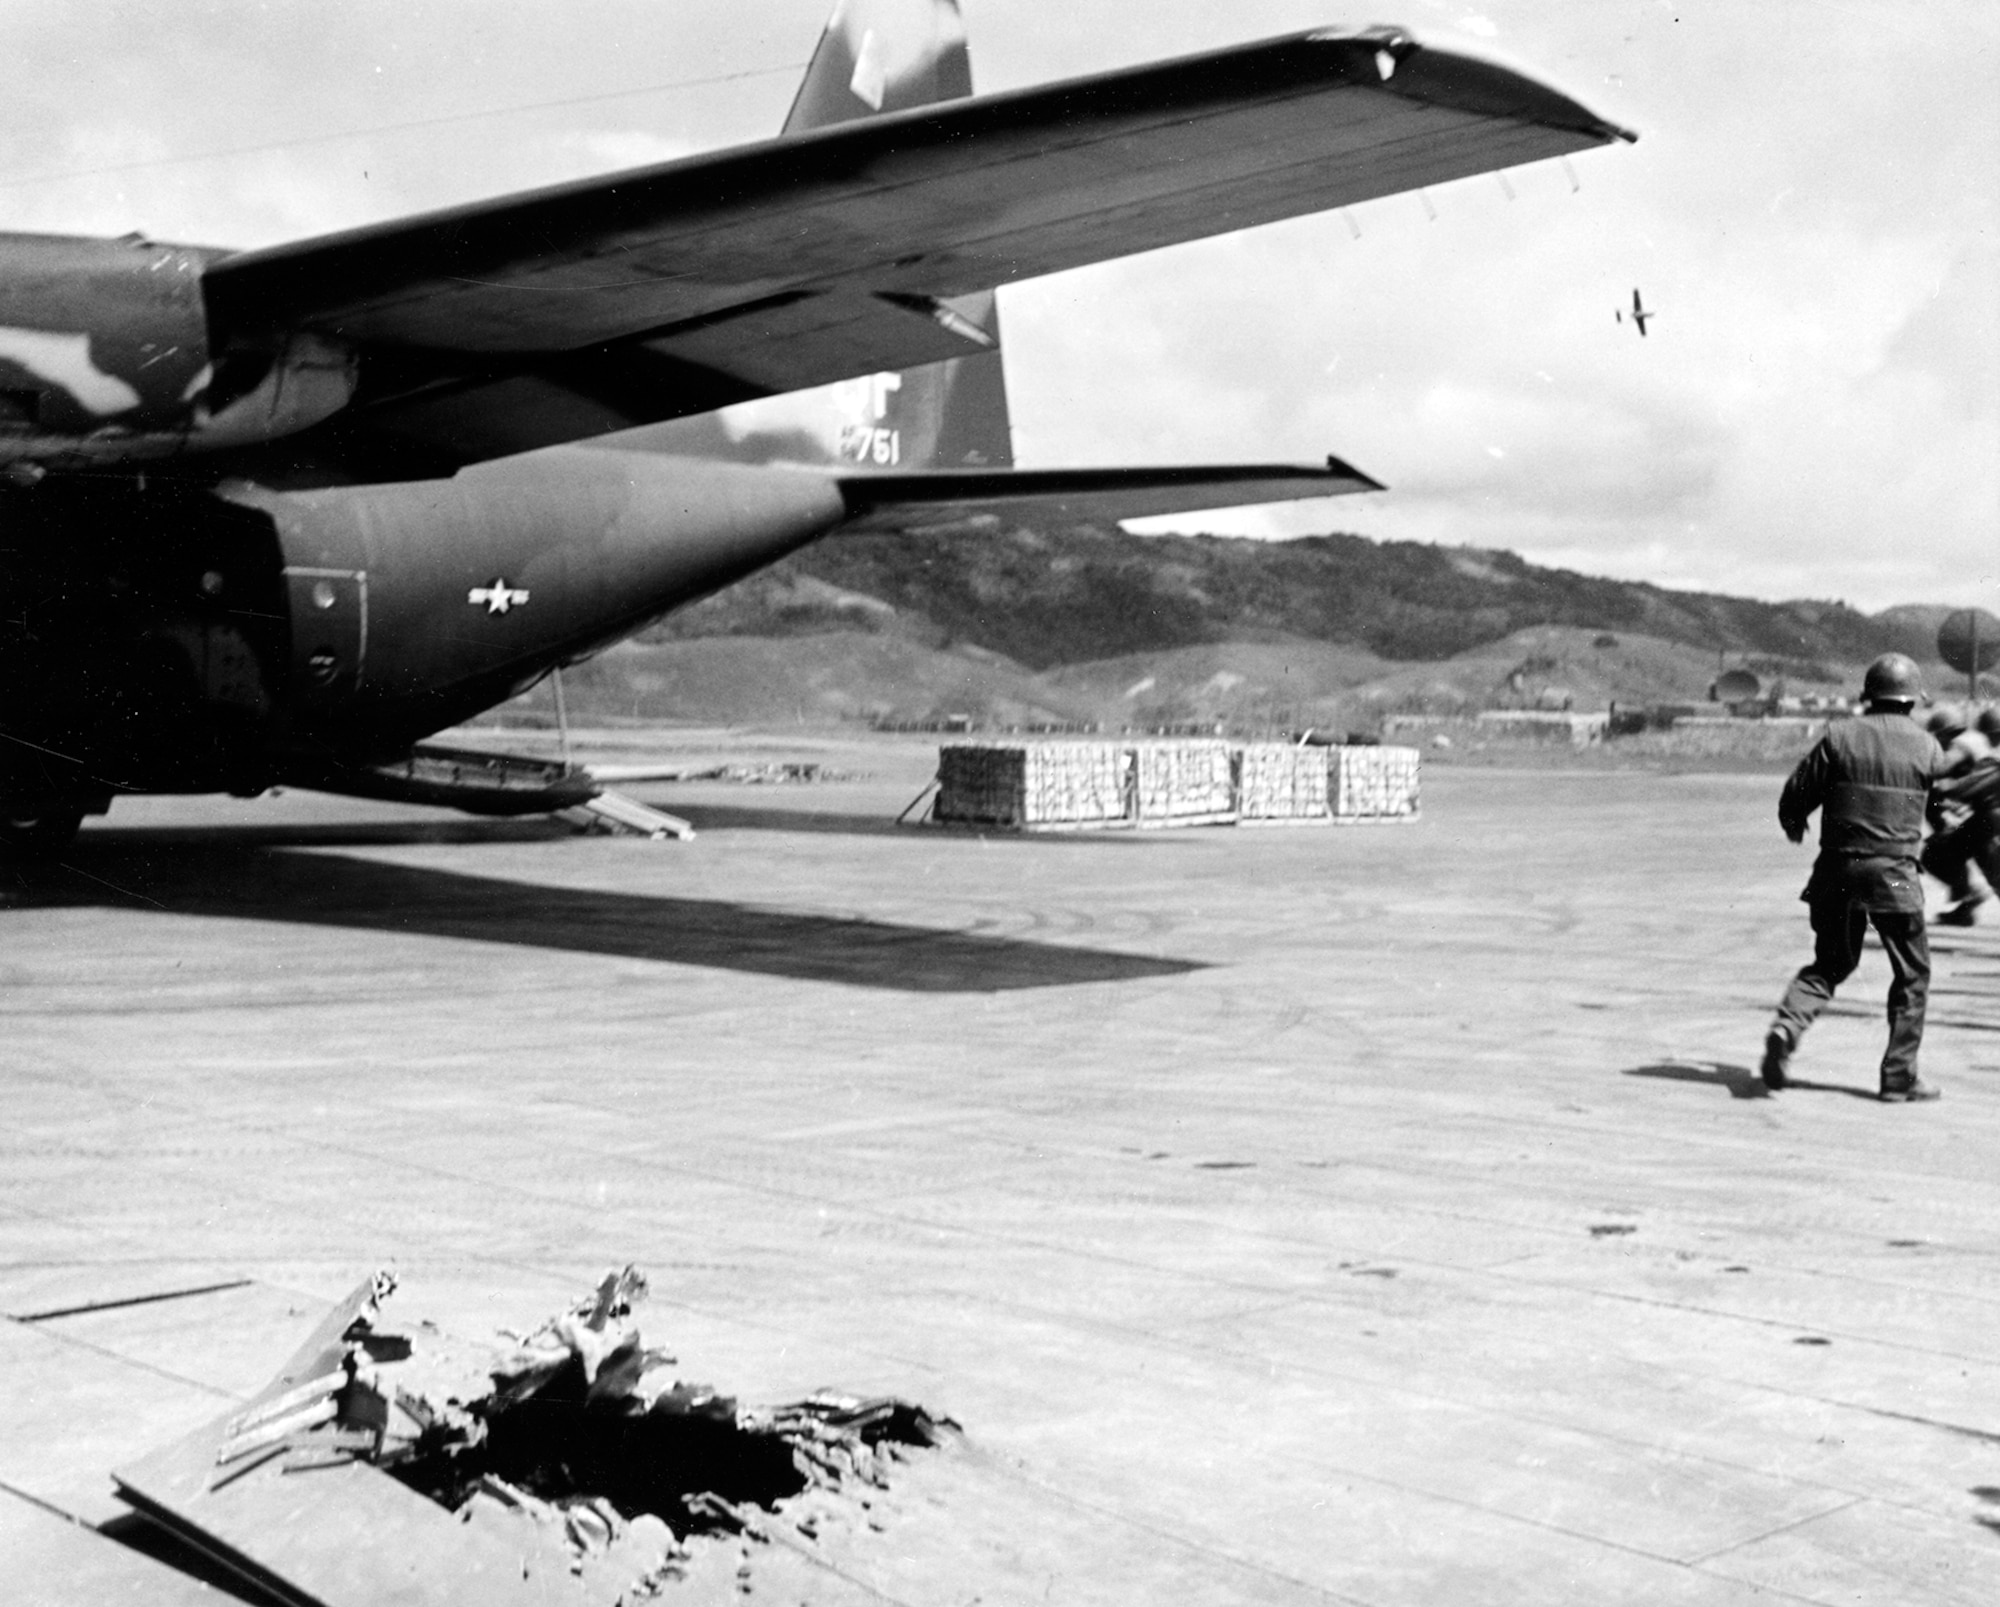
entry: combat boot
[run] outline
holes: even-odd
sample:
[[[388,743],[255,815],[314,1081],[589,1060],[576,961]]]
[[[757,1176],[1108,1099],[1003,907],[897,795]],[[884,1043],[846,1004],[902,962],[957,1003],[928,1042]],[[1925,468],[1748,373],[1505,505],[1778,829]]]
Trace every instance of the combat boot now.
[[[1777,1091],[1787,1087],[1789,1061],[1795,1045],[1789,1033],[1782,1026],[1774,1025],[1767,1034],[1761,1066],[1762,1081],[1768,1090]]]
[[[1972,927],[1977,923],[1976,911],[1986,900],[1986,894],[1972,893],[1951,908],[1944,911],[1936,917],[1936,924],[1943,926]]]

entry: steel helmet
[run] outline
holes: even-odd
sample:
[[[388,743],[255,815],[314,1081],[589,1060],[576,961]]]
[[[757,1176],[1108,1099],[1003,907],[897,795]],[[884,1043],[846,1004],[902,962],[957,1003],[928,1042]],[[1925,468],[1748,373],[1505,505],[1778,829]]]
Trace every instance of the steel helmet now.
[[[1870,702],[1914,704],[1922,692],[1921,674],[1914,661],[1902,653],[1889,653],[1878,658],[1868,666],[1863,683],[1863,699]]]
[[[1941,744],[1948,746],[1967,731],[1967,714],[1954,705],[1940,704],[1933,707],[1923,722],[1926,730]]]

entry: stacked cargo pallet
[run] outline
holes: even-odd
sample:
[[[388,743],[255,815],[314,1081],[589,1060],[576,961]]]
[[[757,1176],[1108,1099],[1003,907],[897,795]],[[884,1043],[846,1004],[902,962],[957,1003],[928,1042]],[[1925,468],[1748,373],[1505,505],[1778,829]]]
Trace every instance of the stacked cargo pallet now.
[[[1338,822],[1391,821],[1416,818],[1419,814],[1420,753],[1414,748],[1390,746],[1349,746],[1330,748],[1333,818]]]
[[[1124,781],[1125,755],[1116,745],[1084,742],[1046,742],[1022,744],[953,744],[940,749],[939,792],[934,818],[942,823],[992,825],[1019,829],[1104,826],[1123,823],[1127,815]]]
[[[1299,747],[1273,743],[1233,746],[1220,740],[1103,742],[1077,741],[960,743],[940,749],[937,798],[931,818],[938,823],[1039,831],[1211,824],[1300,822],[1335,823],[1388,822],[1417,818],[1420,757],[1416,749],[1389,747]]]
[[[1228,823],[1236,818],[1230,745],[1221,741],[1163,741],[1138,743],[1132,749],[1133,821],[1142,826]]]
[[[1246,744],[1236,755],[1236,809],[1242,824],[1270,824],[1290,822],[1324,822],[1330,817],[1329,749],[1274,743]]]

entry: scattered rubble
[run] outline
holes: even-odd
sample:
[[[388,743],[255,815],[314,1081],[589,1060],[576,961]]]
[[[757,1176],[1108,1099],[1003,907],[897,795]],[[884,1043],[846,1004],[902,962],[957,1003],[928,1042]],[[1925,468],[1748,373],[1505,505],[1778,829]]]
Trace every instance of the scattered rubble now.
[[[867,1493],[886,1489],[892,1469],[909,1454],[938,1445],[956,1426],[896,1398],[859,1399],[830,1392],[758,1409],[675,1376],[673,1356],[645,1344],[634,1313],[649,1291],[645,1274],[630,1266],[607,1274],[586,1298],[498,1348],[456,1341],[427,1323],[391,1327],[380,1312],[396,1281],[387,1271],[361,1284],[252,1403],[116,1476],[121,1495],[139,1511],[281,1602],[340,1607],[394,1599],[619,1606],[657,1599],[721,1564],[696,1553],[707,1537],[726,1537],[731,1546],[812,1545],[827,1522],[866,1523]]]
[[[588,773],[601,784],[676,783],[711,781],[753,785],[772,784],[816,784],[870,779],[866,773],[847,771],[814,761],[737,761],[701,766],[665,764],[592,764]]]
[[[742,763],[736,762],[688,772],[680,779],[691,781],[703,780],[752,785],[812,784],[866,779],[860,773],[844,771],[815,762]]]

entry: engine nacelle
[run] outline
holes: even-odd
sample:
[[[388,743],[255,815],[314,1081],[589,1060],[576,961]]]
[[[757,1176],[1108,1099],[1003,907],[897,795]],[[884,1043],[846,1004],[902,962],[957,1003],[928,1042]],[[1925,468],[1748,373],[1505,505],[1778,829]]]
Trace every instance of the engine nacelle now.
[[[148,460],[249,445],[295,433],[337,412],[352,399],[358,376],[355,355],[324,337],[301,330],[263,348],[214,348],[202,291],[203,271],[224,253],[203,248],[158,244],[133,235],[116,240],[0,234],[0,464],[35,464],[55,468]]]

